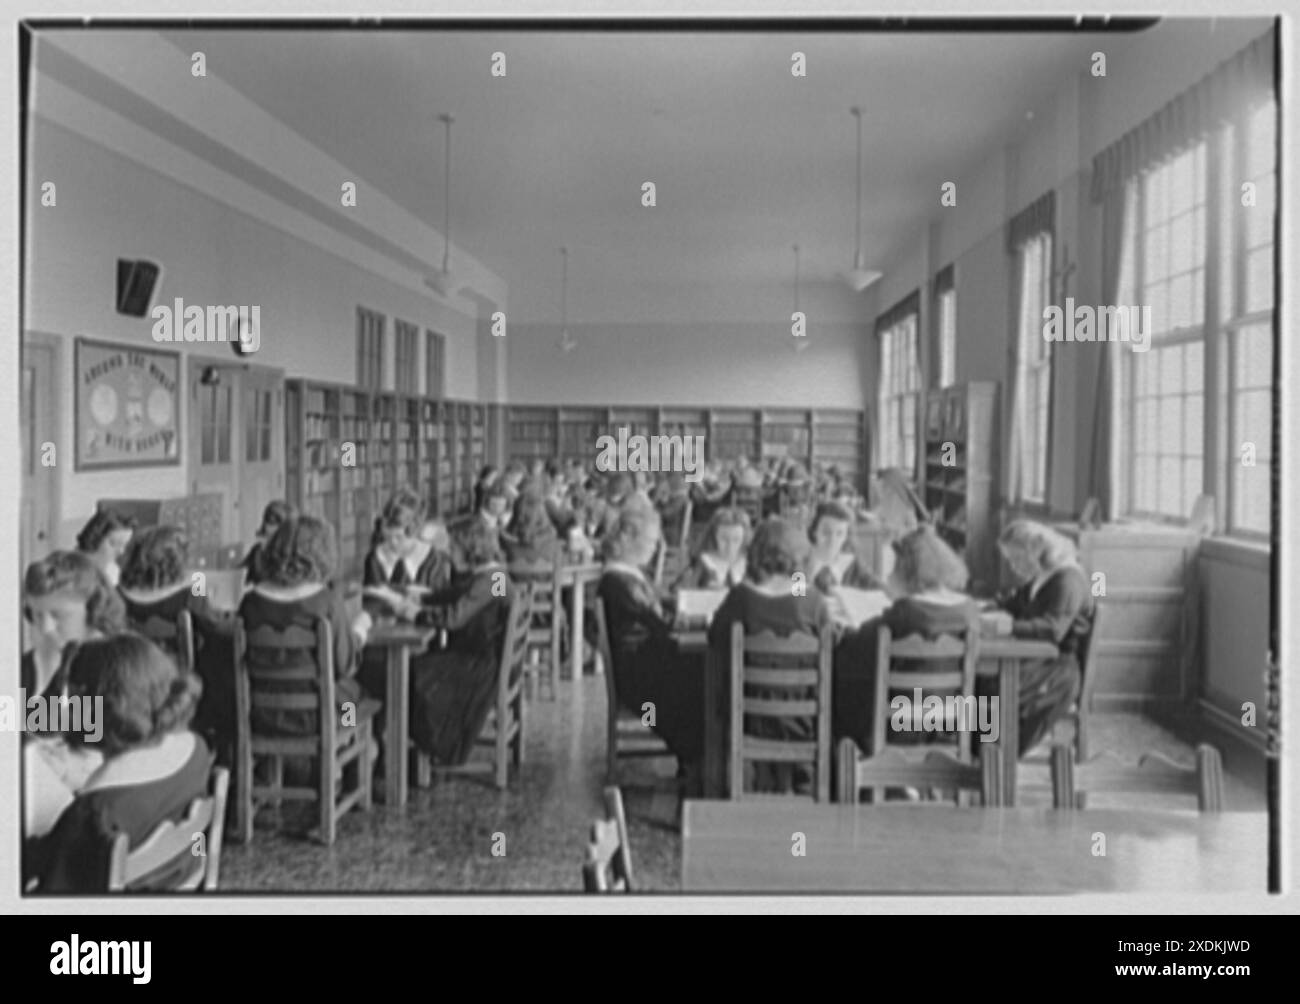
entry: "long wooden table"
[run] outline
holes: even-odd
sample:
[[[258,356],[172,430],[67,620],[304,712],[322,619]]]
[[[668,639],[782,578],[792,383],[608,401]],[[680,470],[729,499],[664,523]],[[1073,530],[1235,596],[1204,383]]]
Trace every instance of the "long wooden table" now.
[[[830,805],[792,799],[755,801],[686,801],[683,816],[682,887],[684,892],[941,894],[1059,894],[1149,892],[1195,894],[1265,891],[1268,817],[1262,813],[1203,814],[1177,811],[1125,810],[980,809],[931,804]]]
[[[400,621],[382,621],[375,624],[366,640],[366,647],[382,647],[386,653],[386,669],[384,785],[385,805],[402,806],[407,803],[409,778],[409,729],[410,685],[409,662],[411,650],[422,651],[438,633],[438,629]]]
[[[583,675],[584,625],[585,617],[585,588],[587,583],[598,581],[603,571],[603,566],[598,563],[571,563],[561,565],[559,572],[560,585],[571,587],[570,631],[571,635],[570,651],[571,655],[572,679],[580,683]]]

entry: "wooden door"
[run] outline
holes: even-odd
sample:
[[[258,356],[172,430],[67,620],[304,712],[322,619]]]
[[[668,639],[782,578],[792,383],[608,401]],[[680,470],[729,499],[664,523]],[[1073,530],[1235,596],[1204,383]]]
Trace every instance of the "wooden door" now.
[[[262,513],[268,503],[284,496],[284,406],[283,371],[250,365],[241,373],[241,417],[243,432],[239,480],[241,497],[240,516],[240,541],[251,541],[260,526]]]
[[[222,363],[199,357],[189,357],[188,374],[190,394],[189,421],[189,478],[191,495],[216,494],[221,495],[219,539],[222,545],[242,541],[241,468],[243,437],[241,407],[242,365]]]
[[[72,455],[61,457],[55,451],[59,444],[60,384],[57,375],[60,342],[53,336],[27,333],[22,346],[20,385],[20,431],[22,458],[22,482],[20,488],[20,556],[22,567],[58,547],[59,489],[58,464],[71,465]]]

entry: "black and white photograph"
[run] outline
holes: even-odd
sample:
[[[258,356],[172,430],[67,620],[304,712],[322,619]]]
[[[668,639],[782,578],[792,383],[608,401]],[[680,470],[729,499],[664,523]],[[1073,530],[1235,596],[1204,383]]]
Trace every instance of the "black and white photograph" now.
[[[1282,742],[1279,595],[1282,237],[1283,21],[1273,16],[989,16],[940,19],[466,21],[409,18],[28,20],[18,26],[17,498],[0,730],[18,733],[15,766],[4,778],[17,909],[112,909],[121,893],[234,911],[276,897],[478,897],[503,909],[541,893],[578,912],[625,893],[700,910],[809,896],[864,903],[904,897],[998,897],[1003,909],[1074,911],[1093,901],[1205,904],[1281,892]]]

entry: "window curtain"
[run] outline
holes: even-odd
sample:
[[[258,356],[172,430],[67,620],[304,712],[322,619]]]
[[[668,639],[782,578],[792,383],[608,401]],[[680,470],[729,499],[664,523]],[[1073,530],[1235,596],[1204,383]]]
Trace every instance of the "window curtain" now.
[[[884,333],[911,314],[917,315],[919,321],[920,291],[916,290],[877,317],[875,324],[877,343],[878,377],[876,434],[877,442],[876,456],[878,464],[885,455],[883,438],[888,424],[884,414],[887,394],[890,388],[890,360],[885,352]],[[897,353],[902,347],[895,343],[892,350]],[[918,334],[918,357],[916,365],[920,366]]]
[[[1011,219],[1007,226],[1007,250],[1013,256],[1012,307],[1011,317],[1014,327],[1009,347],[1008,374],[1008,419],[1006,463],[1007,499],[1018,501],[1021,494],[1020,438],[1025,428],[1024,389],[1020,386],[1019,373],[1020,354],[1026,333],[1026,325],[1031,325],[1041,331],[1042,318],[1027,318],[1023,316],[1027,304],[1034,301],[1033,291],[1026,288],[1030,278],[1027,266],[1027,246],[1032,239],[1043,233],[1054,236],[1055,192],[1050,190]],[[1043,265],[1050,272],[1053,264],[1049,259]]]
[[[951,291],[955,285],[954,264],[948,264],[935,275],[930,323],[931,335],[931,370],[927,384],[929,388],[939,388],[942,383],[942,369],[944,357],[943,348],[942,316],[939,306],[945,294]]]
[[[1129,185],[1145,171],[1189,147],[1244,112],[1269,100],[1274,93],[1276,29],[1269,30],[1096,156],[1093,161],[1090,197],[1102,210],[1102,302],[1119,304],[1124,271],[1126,215],[1134,211]],[[1085,498],[1098,498],[1103,519],[1115,516],[1114,451],[1113,433],[1117,345],[1110,343],[1100,355]]]
[[[1231,120],[1243,111],[1267,101],[1274,92],[1276,29],[1272,29],[1220,65],[1215,70],[1097,155],[1093,160],[1091,200],[1100,204],[1111,191],[1122,190],[1130,179],[1197,142],[1222,124]]]

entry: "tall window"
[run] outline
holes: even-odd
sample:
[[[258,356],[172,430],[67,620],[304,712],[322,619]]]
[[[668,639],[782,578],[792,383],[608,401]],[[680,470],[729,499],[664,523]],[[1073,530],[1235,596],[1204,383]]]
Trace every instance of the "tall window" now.
[[[916,470],[918,413],[922,380],[918,357],[918,298],[914,295],[885,314],[878,323],[880,351],[879,467],[899,467],[912,473]]]
[[[1270,525],[1269,496],[1273,458],[1272,425],[1273,313],[1276,138],[1277,105],[1271,100],[1226,130],[1224,147],[1232,169],[1224,171],[1221,198],[1224,222],[1221,252],[1219,329],[1226,349],[1226,399],[1222,412],[1229,423],[1225,454],[1226,526],[1230,532],[1267,533]]]
[[[1050,416],[1051,374],[1051,345],[1044,336],[1044,311],[1051,301],[1052,239],[1050,232],[1041,230],[1017,244],[1016,260],[1019,296],[1015,366],[1015,398],[1012,431],[1012,447],[1015,463],[1012,469],[1011,494],[1015,500],[1039,503],[1046,501]]]
[[[951,386],[956,382],[955,354],[956,350],[956,297],[953,266],[949,265],[935,276],[935,315],[937,350],[937,364],[936,368],[937,386],[942,389]]]
[[[442,398],[445,394],[445,336],[432,331],[426,331],[426,375],[425,394],[431,397]]]
[[[361,388],[379,391],[383,386],[384,356],[384,333],[385,319],[383,315],[362,307],[358,307],[357,385]]]
[[[417,325],[397,319],[395,323],[395,388],[400,394],[418,394],[417,343],[419,329]]]

